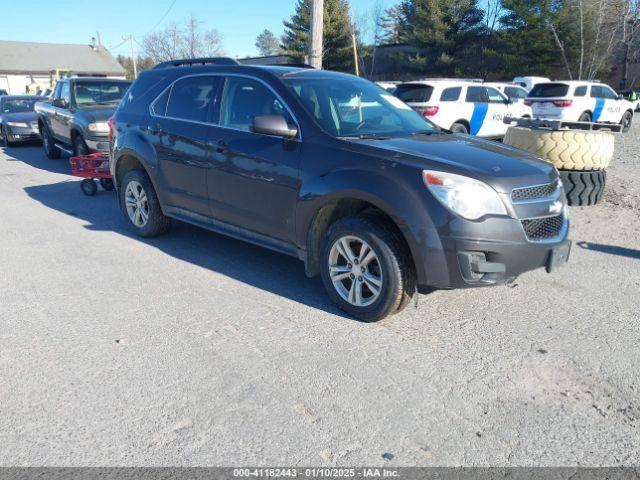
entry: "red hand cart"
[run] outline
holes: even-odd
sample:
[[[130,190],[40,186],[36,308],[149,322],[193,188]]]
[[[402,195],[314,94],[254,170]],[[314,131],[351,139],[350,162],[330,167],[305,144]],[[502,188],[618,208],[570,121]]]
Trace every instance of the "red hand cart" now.
[[[95,195],[98,189],[96,181],[97,178],[104,190],[111,191],[115,188],[109,168],[109,158],[107,154],[101,153],[94,153],[84,156],[74,156],[70,157],[70,163],[73,176],[85,178],[80,184],[82,192],[86,195],[91,196]]]

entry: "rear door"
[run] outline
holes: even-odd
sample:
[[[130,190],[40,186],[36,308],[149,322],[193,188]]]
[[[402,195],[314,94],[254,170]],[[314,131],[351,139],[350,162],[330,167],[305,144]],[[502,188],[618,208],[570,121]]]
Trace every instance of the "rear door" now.
[[[491,129],[487,122],[487,118],[489,114],[489,105],[486,87],[480,86],[468,86],[465,99],[467,104],[471,104],[473,107],[473,111],[469,121],[470,125],[470,134],[478,136],[491,136]]]
[[[218,88],[222,80],[217,76],[194,76],[180,79],[161,95],[151,107],[150,130],[152,140],[157,156],[159,169],[157,178],[165,197],[164,202],[171,207],[178,209],[181,215],[206,217],[210,216],[207,182],[207,173],[211,166],[210,148],[208,140],[213,128],[212,117],[217,100]]]

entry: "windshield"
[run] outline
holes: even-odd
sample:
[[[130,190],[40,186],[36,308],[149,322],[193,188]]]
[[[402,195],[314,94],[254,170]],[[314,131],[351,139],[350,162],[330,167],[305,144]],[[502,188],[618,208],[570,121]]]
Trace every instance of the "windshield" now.
[[[397,98],[370,82],[359,78],[345,76],[333,78],[329,81],[325,78],[285,78],[284,83],[298,96],[306,110],[313,116],[325,131],[337,137],[384,137],[408,135],[414,133],[434,133],[440,131],[437,127],[422,117]]]
[[[16,113],[34,111],[34,106],[38,99],[6,99],[2,101],[2,113]]]
[[[81,108],[84,107],[99,105],[117,105],[124,96],[131,83],[123,82],[115,82],[111,81],[97,82],[91,82],[75,82],[73,90],[76,105]]]

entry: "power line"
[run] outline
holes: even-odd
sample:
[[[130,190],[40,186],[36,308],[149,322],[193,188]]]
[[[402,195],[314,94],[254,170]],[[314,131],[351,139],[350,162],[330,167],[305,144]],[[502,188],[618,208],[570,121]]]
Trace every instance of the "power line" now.
[[[173,7],[177,1],[178,0],[173,0],[168,9],[167,10],[156,24],[147,32],[146,32],[144,36],[147,36],[161,24],[170,12]]]

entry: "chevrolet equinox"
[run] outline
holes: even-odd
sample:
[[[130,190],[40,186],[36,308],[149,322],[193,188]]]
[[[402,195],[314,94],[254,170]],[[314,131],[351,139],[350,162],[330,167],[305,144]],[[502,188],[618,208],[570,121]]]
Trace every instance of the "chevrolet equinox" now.
[[[111,122],[111,167],[121,209],[130,228],[141,237],[152,237],[166,232],[173,218],[297,257],[304,262],[308,277],[320,275],[331,300],[348,314],[362,321],[376,321],[402,310],[415,294],[433,290],[487,286],[511,282],[521,273],[544,266],[549,273],[567,261],[570,249],[568,212],[562,183],[554,166],[508,146],[439,129],[394,96],[370,82],[350,75],[295,66],[243,66],[229,58],[169,61],[141,74],[123,99]]]

